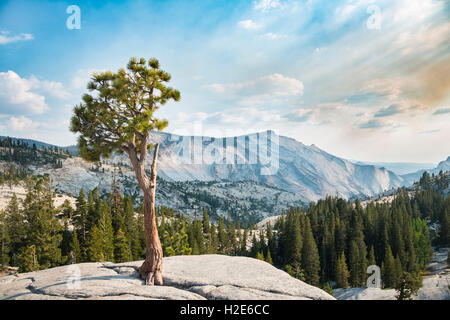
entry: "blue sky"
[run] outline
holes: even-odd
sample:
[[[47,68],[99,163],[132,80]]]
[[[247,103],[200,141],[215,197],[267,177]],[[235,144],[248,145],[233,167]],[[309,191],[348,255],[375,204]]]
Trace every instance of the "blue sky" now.
[[[171,85],[181,91],[182,101],[164,106],[159,113],[170,121],[168,131],[181,134],[199,134],[217,136],[231,136],[270,129],[308,144],[314,144],[332,154],[351,159],[377,161],[438,162],[450,155],[450,1],[438,0],[369,0],[335,1],[324,0],[190,1],[4,1],[0,1],[0,135],[32,138],[60,145],[74,144],[76,137],[67,130],[72,108],[78,103],[92,72],[109,69],[114,71],[125,65],[130,57],[157,57],[165,70],[172,74]],[[81,11],[81,29],[68,30],[66,7],[77,4]]]

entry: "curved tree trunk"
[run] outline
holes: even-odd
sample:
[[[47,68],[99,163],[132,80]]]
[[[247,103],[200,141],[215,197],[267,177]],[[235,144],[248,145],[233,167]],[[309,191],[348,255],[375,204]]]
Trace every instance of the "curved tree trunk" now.
[[[146,258],[139,271],[141,278],[145,280],[147,285],[153,284],[156,285],[163,285],[162,268],[162,262],[163,254],[156,223],[155,210],[155,195],[156,185],[154,185],[150,188],[150,192],[146,192],[144,195],[144,222],[146,238]]]
[[[136,150],[133,144],[127,151],[134,168],[137,180],[143,191],[144,195],[144,222],[146,241],[146,257],[144,262],[139,269],[140,277],[145,280],[147,285],[163,285],[162,268],[162,263],[163,253],[158,233],[156,221],[155,201],[156,183],[156,170],[157,156],[159,148],[157,143],[154,149],[153,160],[151,165],[150,180],[145,171],[145,162],[147,155],[148,134],[143,141],[141,147],[141,156],[138,160]]]

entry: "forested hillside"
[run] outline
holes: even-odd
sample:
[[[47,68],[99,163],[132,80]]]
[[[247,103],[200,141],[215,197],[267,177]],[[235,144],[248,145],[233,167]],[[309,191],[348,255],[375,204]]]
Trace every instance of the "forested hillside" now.
[[[333,280],[338,287],[364,286],[367,278],[366,267],[375,264],[381,267],[384,287],[396,287],[404,272],[418,276],[428,263],[432,254],[429,227],[432,223],[440,227],[433,240],[436,246],[449,246],[450,197],[442,197],[440,190],[435,188],[437,181],[444,187],[448,182],[443,174],[437,177],[423,178],[413,195],[405,189],[399,190],[392,203],[370,203],[363,207],[359,201],[353,202],[331,197],[310,204],[309,209],[293,208],[285,211],[272,229],[269,225],[264,231],[243,228],[237,220],[219,218],[218,222],[210,222],[207,210],[198,213],[192,220],[180,213],[165,207],[157,208],[159,231],[165,256],[213,253],[232,255],[244,255],[262,259],[313,285],[327,286]],[[55,208],[51,199],[54,191],[48,178],[27,178],[26,186],[28,193],[21,209],[15,197],[0,215],[1,265],[17,266],[21,272],[43,269],[65,264],[92,261],[109,261],[120,262],[143,259],[145,244],[141,203],[134,203],[132,198],[121,194],[117,185],[113,185],[110,193],[101,196],[97,189],[86,192],[80,191],[74,209],[67,201],[59,208]]]
[[[371,202],[364,208],[359,201],[352,203],[339,198],[330,197],[312,204],[308,210],[293,208],[284,213],[275,225],[274,230],[268,225],[265,238],[254,242],[251,252],[254,256],[258,254],[271,257],[276,266],[283,267],[294,276],[305,280],[309,283],[316,285],[334,281],[338,287],[351,287],[365,286],[367,265],[380,265],[385,287],[395,287],[405,271],[410,274],[417,274],[425,269],[432,255],[431,245],[442,246],[450,246],[450,197],[443,197],[441,190],[448,187],[448,176],[442,173],[436,177],[430,178],[425,174],[415,192],[411,194],[405,189],[399,190],[391,203],[379,203]],[[437,225],[438,229],[433,240],[430,235],[429,225]]]
[[[67,150],[54,146],[36,143],[29,144],[31,143],[26,140],[9,138],[8,136],[4,138],[0,138],[0,161],[12,163],[22,166],[27,166],[32,165],[37,166],[50,165],[54,168],[58,168],[62,167],[62,161],[71,155]]]

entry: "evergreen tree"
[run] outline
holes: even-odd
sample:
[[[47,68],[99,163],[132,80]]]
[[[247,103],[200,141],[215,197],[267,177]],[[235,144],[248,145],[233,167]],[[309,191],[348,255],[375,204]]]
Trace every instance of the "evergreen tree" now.
[[[88,206],[85,197],[84,189],[82,187],[76,200],[76,208],[73,214],[73,223],[76,228],[80,233],[80,242],[83,247],[86,242],[88,233],[87,226]],[[82,254],[84,257],[85,253],[83,250]]]
[[[127,262],[129,258],[129,250],[127,238],[121,229],[119,229],[115,237],[114,246],[115,248],[114,253],[115,261],[118,263],[123,262]]]
[[[247,247],[248,233],[248,229],[244,229],[243,234],[243,235],[240,240],[241,242],[240,255],[244,255],[244,256],[248,254],[247,251]]]
[[[258,252],[256,256],[256,259],[260,260],[265,261],[264,256],[262,252]]]
[[[218,238],[219,248],[220,252],[225,253],[227,248],[228,248],[228,242],[227,233],[225,229],[224,221],[223,217],[220,217],[219,219],[218,230]]]
[[[253,233],[252,241],[252,245],[250,251],[250,256],[254,258],[256,258],[258,253],[260,252],[260,249],[259,244],[260,244],[257,240],[256,235],[257,234]]]
[[[202,223],[203,227],[203,233],[207,234],[210,233],[210,226],[209,217],[206,208],[203,211],[203,219]]]
[[[215,254],[217,251],[219,246],[218,237],[215,225],[213,224],[211,224],[210,233],[210,241],[209,239],[210,252],[208,253]]]
[[[35,245],[31,245],[27,247],[21,247],[19,250],[18,258],[19,272],[24,273],[29,272],[36,271],[40,269],[40,266],[38,260],[36,247]]]
[[[345,257],[344,252],[341,252],[341,255],[338,257],[336,265],[335,274],[335,278],[336,284],[338,288],[347,288],[348,286],[348,281],[350,274],[348,270]]]
[[[98,163],[102,157],[108,157],[114,152],[126,153],[131,162],[136,177],[144,196],[145,231],[147,236],[146,257],[145,261],[139,270],[141,277],[149,284],[163,285],[162,268],[162,258],[163,254],[157,227],[155,208],[156,176],[157,157],[159,146],[150,144],[150,135],[152,131],[162,131],[168,124],[167,120],[156,118],[154,113],[170,100],[180,101],[180,92],[166,85],[171,79],[170,74],[161,69],[158,59],[130,58],[126,68],[122,68],[114,73],[110,71],[95,73],[88,84],[89,94],[84,94],[82,103],[75,107],[70,128],[73,133],[80,133],[78,141],[79,155],[86,160]],[[150,176],[145,169],[151,148],[153,152],[153,160],[150,167]],[[113,224],[115,228],[115,215],[112,213]]]
[[[374,251],[374,247],[372,246],[370,250],[368,262],[368,265],[376,265],[375,255]]]
[[[62,264],[62,259],[60,246],[62,239],[62,227],[59,222],[55,217],[57,212],[53,204],[53,197],[54,193],[49,179],[45,177],[38,180],[33,188],[27,195],[24,201],[23,208],[24,213],[26,238],[21,244],[25,247],[34,247],[36,257],[37,261],[36,265],[44,269]],[[28,255],[30,252],[26,250],[21,251]]]
[[[8,230],[8,227],[6,219],[6,214],[3,210],[1,211],[0,212],[0,264],[1,266],[5,266],[9,264],[9,246],[10,242]]]
[[[22,245],[26,234],[24,219],[23,214],[19,211],[19,207],[17,197],[15,193],[14,193],[5,210],[5,215],[6,229],[8,230],[10,251],[13,253],[17,253]]]
[[[422,279],[419,273],[410,273],[403,271],[403,272],[397,283],[395,287],[396,291],[396,298],[399,300],[411,300],[413,295],[416,295],[420,288],[422,284]]]
[[[195,219],[194,220],[190,225],[189,236],[189,241],[191,245],[192,249],[192,254],[194,255],[203,254],[206,252],[205,245],[205,239],[203,233],[203,228],[201,220]]]
[[[394,287],[397,282],[396,275],[395,261],[393,256],[392,253],[390,246],[387,246],[385,255],[382,266],[382,276],[385,289],[386,288],[390,288]]]
[[[71,240],[69,246],[69,263],[72,264],[78,263],[82,262],[82,258],[80,246],[77,235],[77,231],[74,229],[71,235]]]
[[[288,213],[287,220],[288,218],[285,232],[286,236],[284,236],[286,244],[284,245],[285,249],[285,257],[284,259],[286,264],[290,265],[294,268],[300,268],[302,260],[302,249],[303,245],[302,238],[300,222],[300,215],[292,212]]]
[[[111,219],[110,210],[107,202],[103,202],[100,206],[100,212],[101,216],[98,222],[98,226],[100,233],[102,237],[102,250],[104,257],[105,261],[109,261],[110,262],[114,261],[114,232]],[[137,236],[137,231],[132,233]]]
[[[89,236],[86,243],[86,252],[88,261],[95,262],[101,262],[105,261],[105,255],[103,249],[103,235],[101,231],[97,225],[94,225],[91,230],[89,234]]]
[[[237,240],[235,228],[234,224],[231,220],[231,216],[230,215],[228,216],[227,229],[228,248],[227,253],[229,255],[235,255],[237,250]]]
[[[273,263],[271,256],[270,250],[268,250],[267,253],[267,255],[265,259],[266,262],[272,265]]]
[[[140,255],[142,250],[137,233],[135,232],[136,228],[136,223],[137,223],[134,210],[132,197],[128,196],[124,198],[124,216],[125,234],[128,240],[129,245],[130,249],[130,255],[129,260],[138,259]]]
[[[397,255],[395,259],[395,280],[394,287],[397,285],[399,280],[401,279],[403,272],[402,264],[399,256]]]
[[[319,286],[319,278],[320,264],[318,251],[317,247],[312,231],[309,218],[306,217],[304,228],[304,238],[302,252],[302,266],[304,270],[304,274],[306,282],[314,286]]]

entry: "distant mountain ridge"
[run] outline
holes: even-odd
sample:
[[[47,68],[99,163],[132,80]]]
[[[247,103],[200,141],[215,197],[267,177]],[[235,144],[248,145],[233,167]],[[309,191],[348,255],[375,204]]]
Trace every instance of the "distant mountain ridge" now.
[[[38,148],[43,148],[41,147],[50,148],[56,148],[62,150],[68,151],[69,152],[73,155],[77,155],[78,153],[78,148],[76,145],[72,145],[64,147],[59,146],[51,144],[36,140],[32,139],[23,138],[19,138],[7,136],[0,136],[0,139],[4,139],[9,138],[14,142],[21,141],[27,143],[31,148],[34,144]]]
[[[251,181],[289,191],[300,195],[306,201],[314,201],[329,195],[338,195],[345,198],[371,196],[402,185],[404,179],[387,169],[381,169],[371,165],[358,165],[330,154],[313,145],[308,146],[291,138],[277,135],[271,131],[242,136],[216,139],[209,137],[203,137],[203,151],[215,144],[223,149],[223,155],[231,152],[235,154],[235,161],[230,164],[215,163],[187,164],[181,163],[177,157],[177,153],[184,138],[167,133],[158,132],[152,135],[152,141],[160,143],[159,166],[159,176],[170,181]],[[244,150],[236,147],[236,140],[259,141],[261,135],[267,135],[274,137],[271,147],[275,150],[278,157],[278,169],[274,175],[261,175],[262,164],[241,164],[248,158],[257,158],[257,148],[251,149],[247,144]],[[200,158],[199,151],[194,150],[191,158]],[[229,146],[225,141],[235,140]],[[191,137],[183,137],[187,140],[194,139]]]
[[[415,182],[418,181],[425,171],[426,171],[431,174],[437,174],[441,171],[446,172],[446,171],[450,171],[450,155],[446,160],[442,161],[434,168],[430,170],[420,170],[416,172],[404,175],[401,176],[404,180],[404,184],[406,185],[410,185]]]
[[[419,179],[424,170],[404,175],[399,175],[385,168],[381,168],[370,164],[356,163],[337,157],[326,152],[314,145],[308,146],[292,138],[276,135],[272,130],[243,136],[223,138],[180,136],[163,132],[153,132],[151,138],[152,143],[160,143],[160,151],[158,157],[158,176],[169,182],[240,182],[247,181],[297,195],[294,199],[306,202],[313,201],[331,195],[337,195],[345,198],[362,197],[370,197],[391,189],[410,185]],[[261,155],[260,146],[252,147],[251,142],[260,141],[262,137],[271,137],[267,153],[276,156],[278,168],[274,174],[268,175],[261,174],[263,168],[268,166],[260,161]],[[107,161],[112,164],[119,164],[130,166],[127,156],[114,154]],[[436,172],[450,170],[450,157],[428,172]],[[189,156],[191,163],[183,162],[186,158],[185,150],[186,142],[190,143]],[[77,154],[77,146],[59,147],[68,150],[73,154]],[[28,139],[18,139],[46,146],[52,145]],[[73,185],[93,185],[85,181],[73,181]],[[200,149],[195,149],[194,139],[200,139]],[[226,161],[226,157],[232,153],[232,163]],[[259,159],[251,164],[249,159]],[[239,149],[239,141],[245,146]],[[76,176],[70,178],[77,180]],[[65,185],[60,185],[63,190]]]
[[[366,161],[348,160],[356,164],[365,165],[373,165],[379,168],[384,168],[397,174],[398,175],[404,175],[417,172],[421,170],[430,170],[436,168],[436,163],[418,163],[396,162],[374,162]]]

